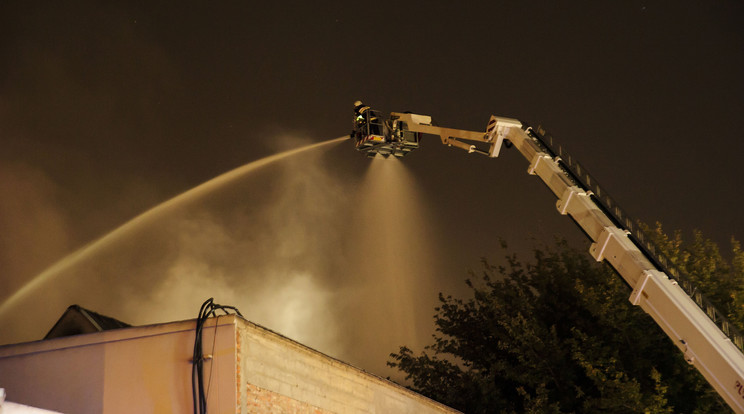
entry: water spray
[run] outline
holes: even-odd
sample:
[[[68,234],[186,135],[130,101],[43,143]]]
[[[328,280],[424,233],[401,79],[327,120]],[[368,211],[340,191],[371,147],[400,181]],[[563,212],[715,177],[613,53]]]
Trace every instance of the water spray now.
[[[135,217],[107,234],[75,251],[57,262],[29,281],[0,304],[0,318],[5,317],[10,310],[18,306],[21,300],[68,269],[73,268],[81,262],[98,254],[105,248],[116,242],[124,239],[134,231],[148,225],[173,209],[216,190],[258,169],[292,156],[346,140],[347,136],[337,138],[292,149],[254,161],[218,176],[160,204]]]

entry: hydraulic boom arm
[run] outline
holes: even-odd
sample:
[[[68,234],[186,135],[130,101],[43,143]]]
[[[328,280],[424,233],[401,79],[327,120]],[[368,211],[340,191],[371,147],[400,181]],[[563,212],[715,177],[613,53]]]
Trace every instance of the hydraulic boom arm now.
[[[392,113],[387,125],[389,134],[384,139],[394,144],[417,133],[416,148],[420,134],[439,135],[443,144],[497,158],[502,143],[514,146],[530,163],[527,172],[540,178],[558,199],[556,206],[560,214],[569,215],[592,241],[589,253],[598,261],[607,261],[632,289],[629,300],[649,314],[683,353],[687,362],[695,366],[735,412],[744,413],[744,338],[700,293],[690,281],[673,266],[643,234],[633,220],[627,217],[617,205],[578,163],[549,137],[515,119],[492,116],[484,133],[432,126],[430,116],[405,113]],[[368,154],[376,155],[372,149]]]

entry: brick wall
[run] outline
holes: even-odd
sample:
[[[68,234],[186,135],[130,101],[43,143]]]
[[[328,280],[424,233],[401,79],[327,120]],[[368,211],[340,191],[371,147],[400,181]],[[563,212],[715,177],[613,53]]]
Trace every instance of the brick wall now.
[[[245,406],[248,412],[258,414],[331,414],[331,412],[291,398],[259,387],[251,384],[247,384],[246,389],[247,400]]]
[[[456,411],[396,384],[361,370],[262,327],[244,320],[236,320],[236,377],[238,388],[237,402],[240,414],[256,413],[307,413],[320,414],[333,413],[370,414],[374,413],[429,414],[458,413]]]
[[[192,411],[191,364],[194,340],[194,320],[128,328],[0,347],[0,386],[6,389],[9,401],[66,413],[96,414],[163,413],[186,413]],[[236,316],[231,315],[207,320],[203,334],[205,353],[212,356],[205,365],[205,375],[209,378],[207,403],[211,414],[331,414],[378,414],[385,413],[414,414],[450,414],[456,411],[398,385],[366,372]]]

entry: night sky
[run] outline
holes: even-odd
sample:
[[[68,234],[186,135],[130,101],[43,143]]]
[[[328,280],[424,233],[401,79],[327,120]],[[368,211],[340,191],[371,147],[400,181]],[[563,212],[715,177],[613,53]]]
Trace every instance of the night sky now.
[[[0,14],[0,302],[56,262],[149,209],[219,175],[269,155],[342,136],[351,130],[352,102],[360,98],[382,112],[407,111],[431,115],[437,125],[481,131],[492,114],[543,126],[591,172],[630,216],[690,235],[696,228],[728,250],[730,237],[744,240],[741,156],[744,152],[741,122],[744,111],[744,3],[727,1],[521,2],[209,2],[90,1],[44,2],[2,1]],[[555,199],[537,178],[526,175],[527,162],[515,151],[504,150],[496,160],[441,146],[438,137],[427,137],[418,151],[377,171],[349,142],[324,146],[280,161],[141,228],[137,234],[61,275],[0,318],[0,344],[41,338],[68,305],[75,303],[131,323],[154,323],[195,317],[204,298],[238,306],[249,319],[383,376],[385,356],[402,344],[421,345],[427,341],[437,292],[462,294],[468,268],[478,268],[481,256],[498,261],[500,238],[527,256],[531,246],[565,236],[576,248],[589,248],[579,229],[554,209]],[[383,199],[368,197],[390,187]],[[177,303],[173,291],[180,289],[183,300]],[[316,292],[300,299],[293,292]]]

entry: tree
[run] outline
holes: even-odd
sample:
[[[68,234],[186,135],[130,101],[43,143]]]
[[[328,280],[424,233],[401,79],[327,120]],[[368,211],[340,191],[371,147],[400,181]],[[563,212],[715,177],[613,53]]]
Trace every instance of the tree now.
[[[644,225],[644,231],[667,258],[685,274],[689,277],[692,281],[708,298],[724,316],[736,326],[744,328],[744,253],[739,242],[735,239],[731,238],[731,259],[727,260],[721,253],[718,245],[710,239],[705,238],[701,231],[693,231],[693,243],[685,243],[679,230],[674,232],[672,237],[666,236],[660,223],[652,229]]]
[[[658,413],[673,412],[725,412],[728,408],[696,370],[684,362],[682,355],[650,317],[629,302],[630,289],[608,265],[593,261],[587,253],[570,248],[565,241],[558,241],[554,247],[534,250],[534,260],[530,263],[521,263],[514,254],[508,254],[503,264],[493,265],[484,260],[482,273],[478,276],[472,270],[466,283],[472,290],[472,297],[465,300],[439,294],[440,305],[436,308],[434,342],[417,355],[404,345],[387,364],[404,372],[413,390],[468,413],[519,412],[615,412],[619,413],[638,412]],[[693,259],[698,267],[725,262],[721,255]],[[729,267],[731,275],[741,271],[744,256],[738,255]],[[732,300],[731,313],[741,312],[740,289]],[[696,252],[697,240],[688,251],[674,238],[671,243],[681,251]],[[724,292],[711,273],[710,286],[717,292]],[[704,242],[702,252],[711,253]]]

